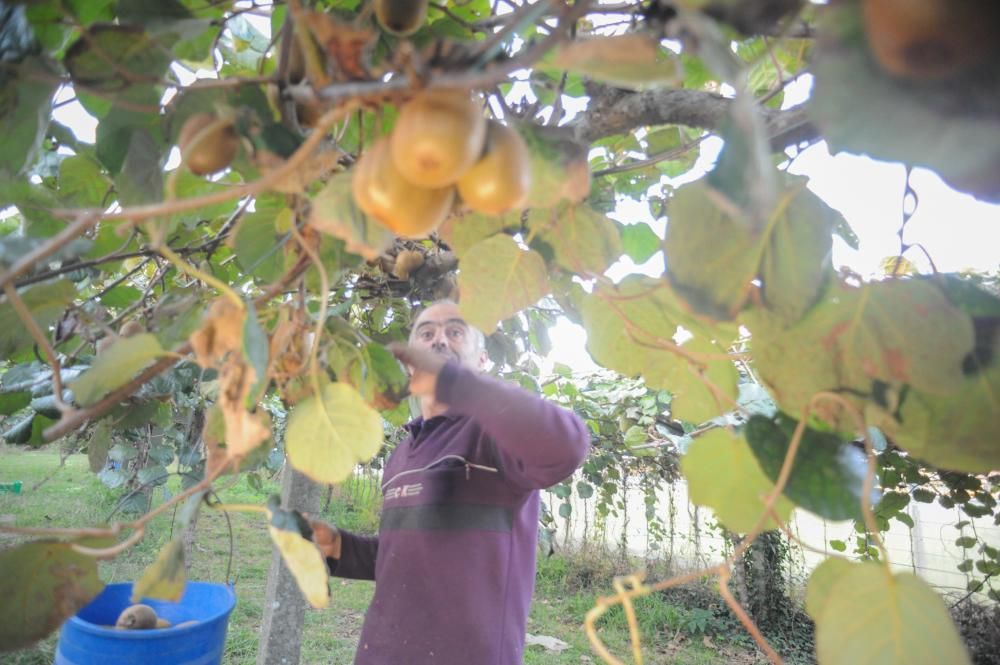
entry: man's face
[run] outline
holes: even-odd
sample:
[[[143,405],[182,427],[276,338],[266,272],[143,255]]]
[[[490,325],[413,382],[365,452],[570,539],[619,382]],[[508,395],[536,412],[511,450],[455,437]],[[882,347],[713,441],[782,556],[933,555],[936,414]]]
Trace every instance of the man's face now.
[[[480,347],[478,337],[460,315],[457,305],[449,303],[440,303],[431,306],[422,312],[418,318],[410,338],[412,346],[429,350],[450,360],[454,360],[473,369],[480,370],[485,366],[486,354]]]

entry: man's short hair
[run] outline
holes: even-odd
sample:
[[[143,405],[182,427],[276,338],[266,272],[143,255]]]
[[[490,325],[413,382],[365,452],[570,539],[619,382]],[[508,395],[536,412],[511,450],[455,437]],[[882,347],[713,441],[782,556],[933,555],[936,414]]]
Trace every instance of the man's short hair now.
[[[431,307],[441,304],[448,304],[458,306],[457,302],[451,299],[441,299],[432,302],[425,306],[414,309],[412,313],[410,334],[408,338],[409,342],[413,342],[416,331],[415,324],[423,312]],[[481,351],[485,350],[485,334],[479,329],[466,322],[466,325],[475,341],[476,351]]]

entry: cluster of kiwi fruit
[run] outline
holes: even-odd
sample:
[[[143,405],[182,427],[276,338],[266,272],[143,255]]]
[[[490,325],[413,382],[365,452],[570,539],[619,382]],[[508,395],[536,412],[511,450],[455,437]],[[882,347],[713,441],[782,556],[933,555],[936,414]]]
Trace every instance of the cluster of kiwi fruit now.
[[[355,202],[362,211],[398,235],[411,238],[425,237],[439,226],[452,210],[457,195],[470,210],[489,215],[497,215],[521,206],[525,201],[531,182],[529,153],[518,131],[485,117],[480,107],[465,90],[424,90],[401,107],[395,126],[389,135],[381,137],[363,152],[354,168],[352,187]]]

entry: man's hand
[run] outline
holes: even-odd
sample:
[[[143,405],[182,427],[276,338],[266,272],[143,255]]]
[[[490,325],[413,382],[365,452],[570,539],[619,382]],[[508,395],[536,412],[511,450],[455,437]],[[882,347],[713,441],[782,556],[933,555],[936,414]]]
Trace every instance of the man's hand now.
[[[338,530],[331,525],[323,521],[315,520],[308,516],[306,518],[313,531],[312,540],[317,546],[324,557],[339,560],[341,555],[341,537]]]
[[[435,394],[437,377],[447,360],[439,354],[412,346],[396,343],[388,345],[389,350],[402,362],[411,369],[410,393],[418,397],[428,396],[433,397]]]

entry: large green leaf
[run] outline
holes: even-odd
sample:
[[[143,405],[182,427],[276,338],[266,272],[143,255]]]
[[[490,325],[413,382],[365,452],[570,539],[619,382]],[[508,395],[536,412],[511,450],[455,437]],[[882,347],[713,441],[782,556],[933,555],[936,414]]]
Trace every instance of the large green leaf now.
[[[833,390],[862,409],[865,399],[891,407],[892,391],[905,385],[942,397],[953,394],[963,386],[962,362],[974,346],[971,318],[949,302],[933,284],[919,280],[889,280],[856,287],[835,283],[802,320],[790,326],[759,308],[745,314],[745,322],[753,334],[753,348],[756,367],[782,409],[788,413],[800,413],[817,392]],[[820,402],[813,413],[845,430],[854,430],[855,422],[843,419],[842,407],[828,400]]]
[[[102,173],[99,165],[90,157],[79,155],[74,155],[66,158],[60,163],[59,172],[59,197],[68,204],[81,207],[99,207],[105,202],[105,198],[111,186],[110,180]],[[121,237],[117,237],[118,246],[122,243]]]
[[[160,150],[150,131],[144,128],[137,128],[131,132],[128,147],[125,154],[121,172],[114,178],[119,201],[123,205],[135,205],[160,201],[163,197],[163,178],[160,163]]]
[[[834,435],[805,428],[790,476],[783,491],[786,496],[800,506],[824,518],[833,520],[862,519],[861,499],[866,468],[865,456],[862,451]],[[780,414],[774,419],[761,416],[752,416],[745,427],[745,436],[753,452],[765,473],[774,482],[778,478],[797,422]],[[874,504],[878,495],[871,497]]]
[[[19,295],[39,327],[45,331],[59,319],[68,304],[73,300],[75,289],[70,281],[58,281],[37,285],[24,290]],[[0,357],[8,358],[30,347],[33,343],[33,339],[9,302],[3,302],[0,306]]]
[[[578,289],[574,298],[587,332],[587,348],[594,360],[603,366],[630,377],[642,377],[650,388],[670,390],[673,397],[671,408],[675,417],[692,422],[703,422],[728,409],[728,401],[736,399],[738,374],[732,362],[724,358],[725,348],[715,342],[716,334],[685,313],[677,298],[663,282],[631,274],[615,287],[600,282],[591,295]],[[677,347],[677,352],[668,349],[682,329],[690,333]],[[717,395],[698,377],[702,373],[722,393]],[[697,354],[708,355],[711,359],[700,361]],[[691,363],[683,354],[695,354]]]
[[[991,367],[964,378],[958,390],[946,396],[933,395],[921,390],[910,390],[905,394],[896,418],[880,412],[876,424],[884,429],[898,445],[916,457],[940,468],[973,473],[985,473],[1000,468],[1000,446],[997,441],[997,434],[1000,430],[1000,363],[995,362]]]
[[[587,205],[582,204],[573,206],[562,206],[549,210],[531,211],[528,224],[533,230],[540,233],[540,238],[553,248],[556,263],[567,270],[582,276],[601,276],[611,264],[619,259],[623,252],[620,239],[613,222]]]
[[[0,551],[0,596],[5,600],[0,605],[0,651],[9,651],[25,647],[46,636],[93,599],[104,586],[98,576],[96,559],[73,551],[69,543],[49,541],[34,541]]]
[[[620,231],[621,243],[624,252],[635,264],[642,264],[651,258],[661,247],[661,240],[655,233],[649,225],[644,222],[640,222],[623,226]]]
[[[815,302],[830,272],[831,233],[838,214],[807,189],[805,178],[788,178],[788,184],[764,229],[757,232],[752,221],[704,182],[697,182],[680,189],[670,203],[670,217],[665,241],[667,272],[675,286],[696,309],[720,318],[731,318],[746,302],[756,278],[761,281],[765,304],[788,322],[794,322]]]
[[[806,590],[805,608],[814,621],[819,620],[828,599],[841,577],[853,569],[854,564],[845,559],[837,557],[832,557],[825,560],[813,570],[809,578]]]
[[[40,58],[30,57],[16,66],[5,61],[3,71],[0,75],[0,130],[4,139],[0,144],[0,173],[12,178],[28,169],[33,163],[49,122],[52,99],[58,85],[58,77]]]
[[[764,513],[764,498],[774,487],[758,464],[748,444],[741,438],[718,428],[696,439],[681,460],[681,470],[688,483],[689,496],[692,502],[711,508],[720,522],[727,528],[738,533],[750,533]],[[794,507],[785,497],[779,497],[773,509],[783,523],[788,520]],[[770,517],[764,525],[764,529],[779,528]]]
[[[368,405],[354,388],[344,383],[327,383],[322,386],[320,396],[314,395],[296,405],[290,413],[286,433],[285,444],[289,460],[296,469],[321,483],[338,483],[348,478],[357,464],[367,461],[377,453],[382,443],[383,435],[381,420],[377,412]]]
[[[130,337],[118,339],[95,359],[94,364],[78,378],[70,384],[76,402],[82,406],[89,406],[100,400],[103,396],[124,385],[140,370],[147,366],[151,361],[165,353],[156,337],[149,332]]]
[[[285,267],[285,244],[291,241],[291,227],[294,222],[292,211],[284,206],[264,205],[259,201],[255,212],[245,215],[236,229],[232,243],[238,261],[244,273],[252,275],[266,283],[274,282],[283,274]]]
[[[479,242],[502,231],[507,228],[521,228],[521,211],[517,212],[498,216],[475,213],[454,214],[446,220],[439,230],[439,234],[453,252],[459,257],[463,257],[468,250]]]
[[[537,252],[522,249],[512,237],[504,235],[498,235],[483,240],[468,250],[461,263],[458,282],[461,296],[461,310],[467,322],[487,334],[492,334],[499,322],[534,304],[548,293],[550,289],[544,260]]]
[[[351,189],[352,172],[345,172],[331,177],[324,187],[313,197],[309,224],[318,231],[344,241],[348,251],[358,254],[369,260],[375,260],[392,244],[394,237],[390,231],[362,213],[355,203]]]
[[[941,79],[896,77],[884,72],[874,60],[868,47],[858,3],[840,3],[823,12],[825,38],[818,41],[812,64],[815,83],[809,106],[812,117],[834,149],[869,155],[875,158],[931,167],[954,187],[992,201],[1000,201],[1000,190],[995,175],[1000,159],[1000,135],[995,110],[1000,104],[1000,81],[995,75],[995,60],[988,55],[979,69]],[[983,21],[996,20],[984,15]]]
[[[137,82],[156,84],[161,80],[171,60],[169,52],[163,48],[142,27],[122,25],[101,25],[92,27],[86,36],[80,38],[67,50],[64,63],[74,83],[84,90],[89,89],[108,94],[117,94]]]
[[[816,652],[818,661],[826,665],[855,665],[859,663],[878,663],[882,665],[948,664],[961,665],[970,662],[962,641],[940,596],[924,582],[910,573],[892,574],[886,566],[876,563],[860,563],[838,573],[830,584],[826,599],[821,604],[816,621]]]

